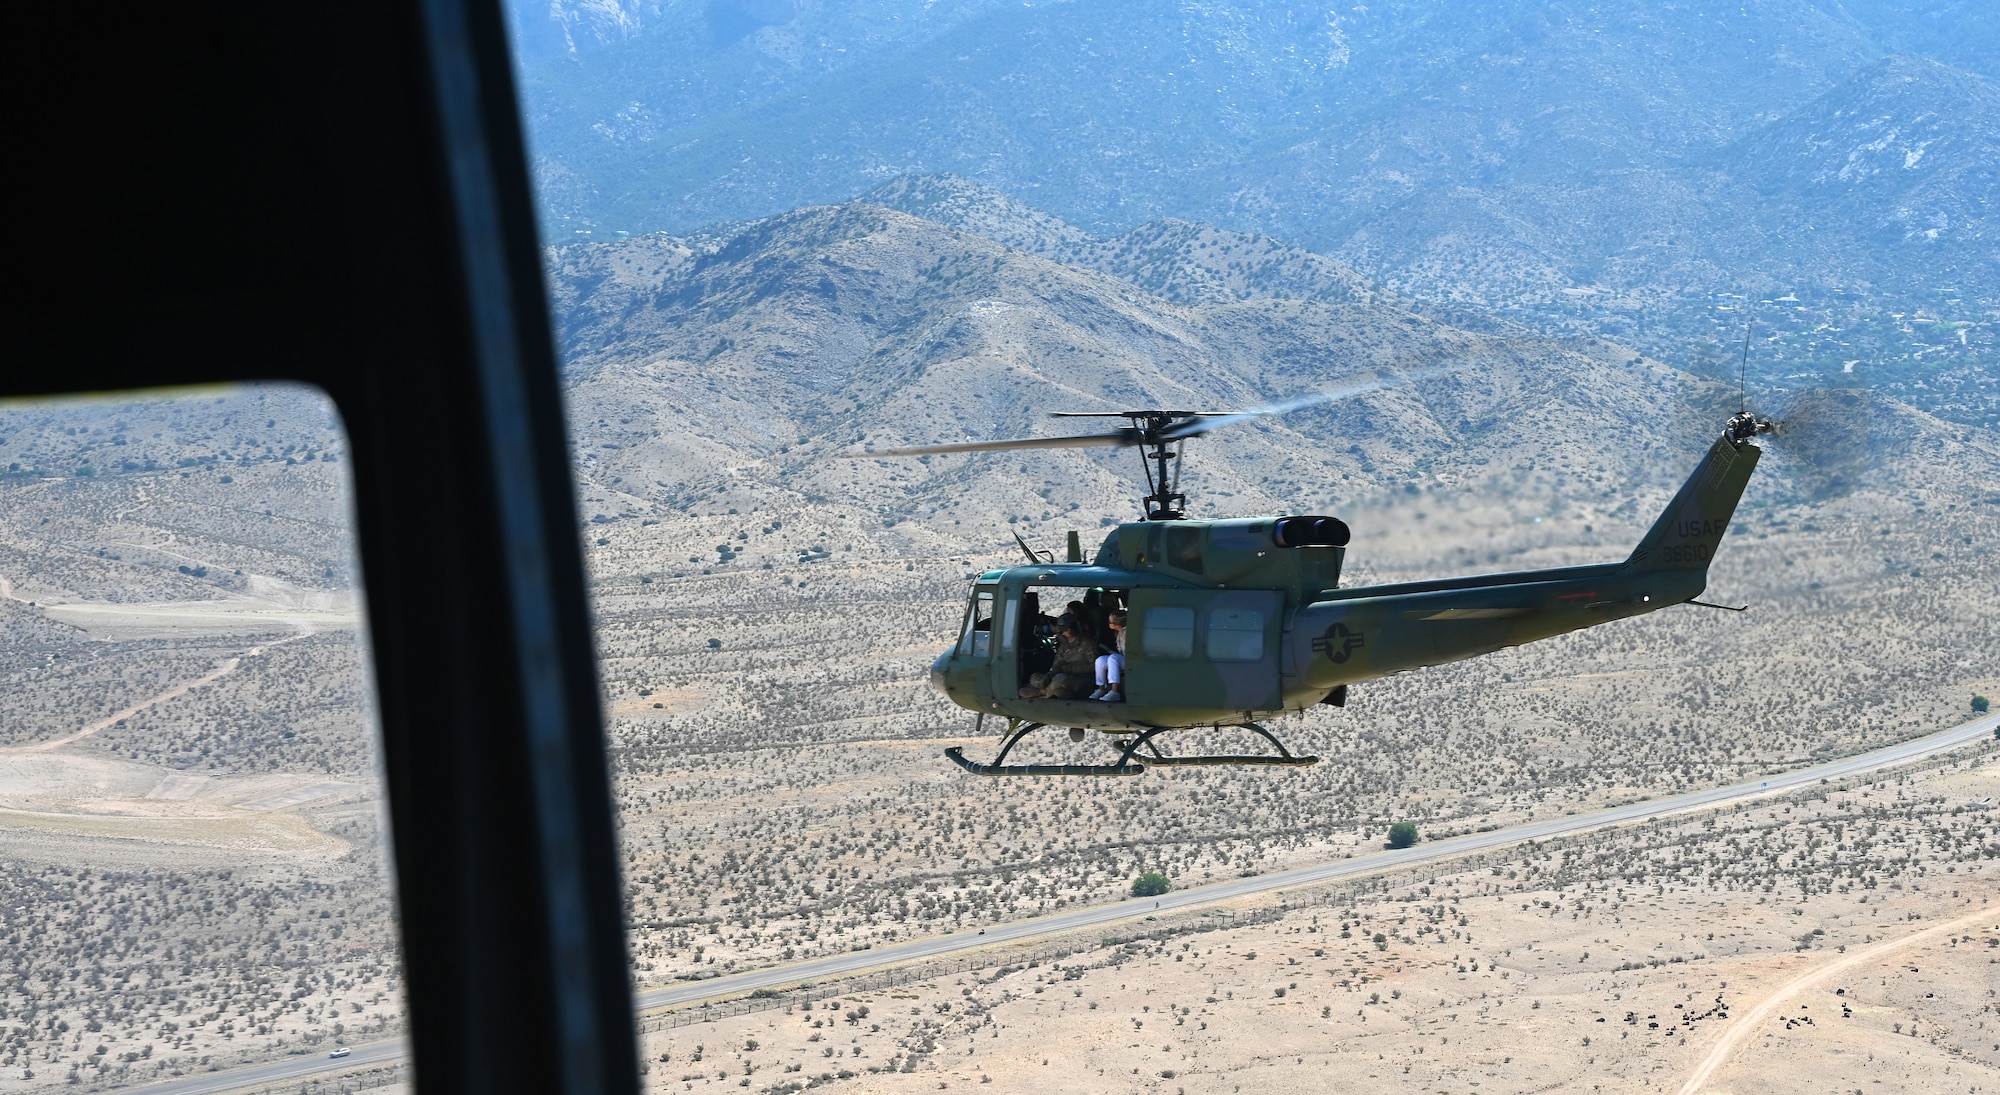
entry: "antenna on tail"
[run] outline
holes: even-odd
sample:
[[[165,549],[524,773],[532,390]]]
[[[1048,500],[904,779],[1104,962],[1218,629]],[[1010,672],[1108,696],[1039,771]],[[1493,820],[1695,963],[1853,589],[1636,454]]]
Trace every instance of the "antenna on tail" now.
[[[1747,324],[1739,365],[1739,413],[1747,413],[1747,356],[1754,325],[1754,320]]]

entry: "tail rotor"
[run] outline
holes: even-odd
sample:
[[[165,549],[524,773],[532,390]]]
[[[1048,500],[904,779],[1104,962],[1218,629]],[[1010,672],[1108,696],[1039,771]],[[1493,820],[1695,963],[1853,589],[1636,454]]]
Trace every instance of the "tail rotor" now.
[[[1823,382],[1782,392],[1774,398],[1772,424],[1778,452],[1800,488],[1812,500],[1843,497],[1862,487],[1881,456],[1877,424],[1880,412],[1874,392],[1863,386],[1839,386]]]
[[[1725,385],[1696,379],[1684,393],[1685,407],[1705,423],[1725,418],[1724,434],[1737,445],[1763,436],[1777,459],[1769,468],[1805,501],[1821,501],[1846,496],[1865,485],[1880,460],[1884,431],[1881,427],[1884,410],[1863,377],[1850,372],[1803,371],[1760,378],[1756,398],[1751,397],[1747,366],[1753,329],[1746,328],[1739,361],[1735,408],[1728,407]]]

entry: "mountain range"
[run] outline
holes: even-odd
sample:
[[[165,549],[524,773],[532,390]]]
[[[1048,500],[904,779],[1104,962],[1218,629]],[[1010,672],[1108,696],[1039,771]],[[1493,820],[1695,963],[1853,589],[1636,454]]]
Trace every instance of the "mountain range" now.
[[[549,254],[582,472],[598,520],[781,510],[836,500],[934,551],[954,551],[959,525],[989,531],[996,520],[1086,528],[1130,517],[1136,474],[1124,454],[1094,450],[871,460],[869,449],[1049,433],[1048,411],[1261,405],[1375,377],[1393,382],[1383,390],[1220,433],[1191,447],[1186,471],[1198,514],[1340,511],[1405,495],[1475,497],[1611,535],[1636,534],[1718,426],[1737,393],[1603,339],[1554,339],[1505,322],[1474,330],[1448,323],[1327,258],[1254,235],[1168,220],[1105,241],[964,178],[900,179],[861,201],[796,210],[702,237],[654,235],[551,247]],[[1886,467],[1869,484],[1979,493],[1971,478],[2000,467],[1977,433],[1883,399],[1866,442]],[[1779,456],[1758,506],[1790,504],[1812,493],[1802,469]]]
[[[1341,261],[1389,288],[1424,299],[1547,314],[1569,288],[1600,288],[1654,302],[1725,290],[1772,296],[1811,283],[1909,295],[1945,285],[1983,299],[2000,293],[1994,270],[2000,102],[1989,57],[1951,44],[1994,24],[1986,8],[1766,0],[1740,5],[1388,4],[1329,10],[1284,4],[1000,3],[831,5],[769,0],[725,4],[558,4],[516,18],[536,57],[523,63],[525,97],[550,235],[693,230],[856,197],[899,175],[955,173],[1017,196],[1099,238],[1170,218],[1272,236]],[[1956,63],[1895,53],[1920,46]]]

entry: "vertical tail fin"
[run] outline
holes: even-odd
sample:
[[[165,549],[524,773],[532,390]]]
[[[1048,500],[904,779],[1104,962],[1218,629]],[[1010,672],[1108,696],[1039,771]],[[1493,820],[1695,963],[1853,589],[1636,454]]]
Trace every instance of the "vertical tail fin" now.
[[[1718,439],[1624,564],[1634,570],[1706,571],[1761,455],[1759,447],[1726,435]]]

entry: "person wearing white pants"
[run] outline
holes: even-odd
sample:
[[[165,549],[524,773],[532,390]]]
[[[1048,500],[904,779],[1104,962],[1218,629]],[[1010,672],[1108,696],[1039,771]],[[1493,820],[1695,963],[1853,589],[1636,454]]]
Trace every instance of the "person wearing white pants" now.
[[[1116,650],[1099,656],[1095,661],[1095,679],[1098,689],[1088,698],[1106,702],[1123,702],[1122,688],[1125,659],[1125,635],[1126,615],[1122,612],[1114,612],[1108,616],[1107,627],[1113,633]]]

